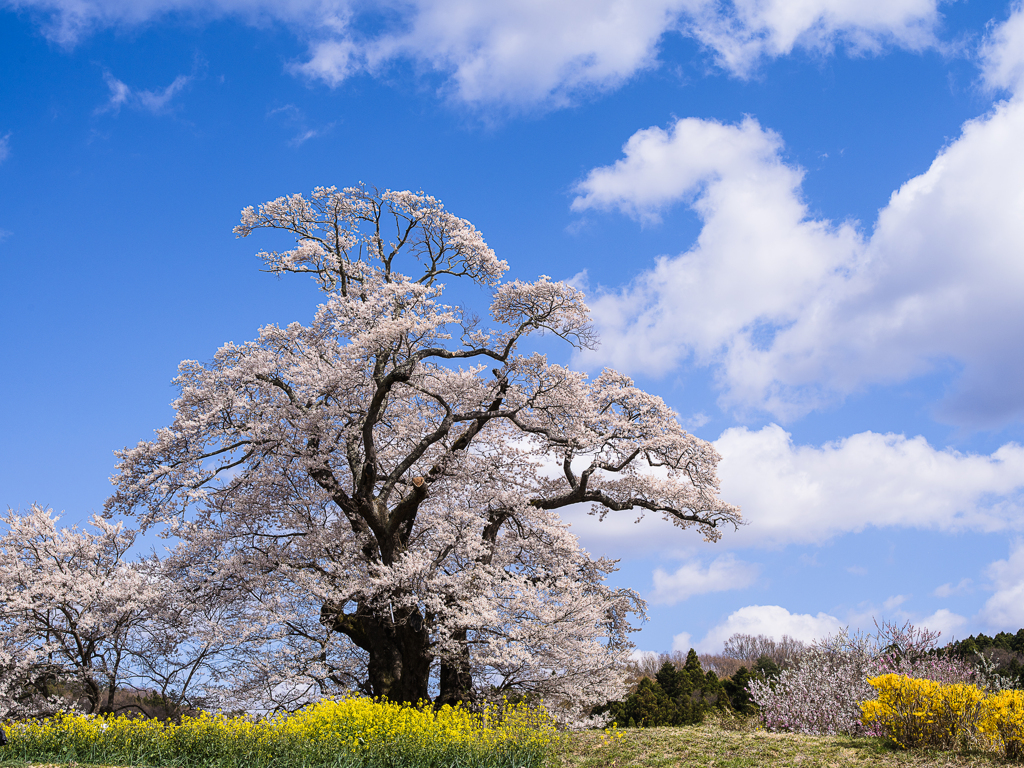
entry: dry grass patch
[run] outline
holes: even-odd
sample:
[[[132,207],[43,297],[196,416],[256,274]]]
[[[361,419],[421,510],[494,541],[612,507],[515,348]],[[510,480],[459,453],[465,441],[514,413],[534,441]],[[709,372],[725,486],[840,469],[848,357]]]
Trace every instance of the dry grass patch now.
[[[1013,764],[1000,758],[981,753],[969,754],[922,750],[906,751],[890,747],[882,739],[809,736],[786,733],[773,733],[751,728],[723,727],[715,722],[699,726],[620,730],[621,737],[610,738],[597,731],[574,734],[565,740],[559,752],[552,756],[552,768],[668,768],[678,766],[690,766],[706,768],[810,768],[817,766],[832,768],[881,768],[939,766],[988,768]]]

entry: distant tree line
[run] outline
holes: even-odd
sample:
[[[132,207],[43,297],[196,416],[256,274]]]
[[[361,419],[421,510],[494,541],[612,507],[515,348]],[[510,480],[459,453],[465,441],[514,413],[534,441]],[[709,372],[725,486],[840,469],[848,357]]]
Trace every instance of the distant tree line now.
[[[951,643],[943,650],[950,654],[969,661],[975,658],[980,652],[994,667],[994,671],[1003,678],[1008,678],[1013,681],[1012,687],[1024,690],[1024,627],[1015,633],[1001,632],[992,637],[983,634],[973,635],[962,640]]]
[[[692,647],[685,656],[679,651],[668,654],[643,654],[633,661],[631,693],[623,698],[596,709],[595,714],[609,714],[619,727],[649,727],[700,724],[708,713],[715,711],[750,715],[758,710],[750,695],[750,682],[759,681],[773,685],[783,670],[791,669],[808,650],[808,646],[798,640],[785,636],[778,640],[762,635],[735,634],[726,641],[721,654],[697,654]],[[927,651],[930,657],[949,659],[975,666],[984,665],[986,676],[998,675],[1005,687],[1024,689],[1024,627],[1015,633],[1001,632],[992,637],[980,634]],[[899,657],[902,649],[893,647],[883,650]]]

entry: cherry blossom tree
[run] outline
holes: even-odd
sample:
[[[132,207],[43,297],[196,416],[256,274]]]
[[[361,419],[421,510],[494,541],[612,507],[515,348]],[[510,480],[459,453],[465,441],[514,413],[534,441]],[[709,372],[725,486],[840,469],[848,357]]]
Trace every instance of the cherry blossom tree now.
[[[0,619],[0,721],[19,718],[43,716],[50,714],[60,707],[59,698],[49,693],[47,683],[54,679],[46,661],[46,655],[42,649],[21,643],[21,638],[10,622]]]
[[[218,602],[194,600],[195,586],[171,577],[164,562],[131,556],[138,532],[95,516],[90,520],[94,531],[58,527],[59,517],[35,504],[24,515],[11,511],[0,521],[8,528],[0,541],[0,716],[27,717],[42,715],[73,703],[91,712],[110,712],[121,706],[137,707],[130,696],[117,702],[115,694],[124,689],[155,692],[172,711],[192,703],[190,696],[215,682],[234,645],[230,636],[217,640],[213,627],[220,625],[229,608]]]
[[[684,431],[667,405],[612,370],[591,379],[526,348],[528,338],[551,334],[578,348],[595,344],[582,294],[571,286],[543,277],[533,282],[502,280],[506,269],[475,228],[427,195],[358,187],[285,197],[243,211],[238,236],[271,229],[295,239],[293,248],[259,254],[271,273],[308,273],[325,293],[310,325],[265,326],[253,342],[224,345],[208,364],[187,360],[180,365],[174,423],[122,453],[107,514],[136,515],[144,527],[161,524],[182,542],[173,556],[184,574],[222,601],[236,601],[252,633],[250,662],[238,668],[237,690],[261,690],[262,700],[288,705],[344,687],[400,701],[427,699],[434,670],[438,702],[467,701],[489,692],[533,692],[557,708],[578,712],[621,692],[631,613],[644,608],[636,593],[604,585],[615,563],[587,555],[557,513],[573,504],[590,504],[594,513],[651,512],[717,541],[723,527],[740,524],[739,510],[719,499],[714,447]],[[443,302],[446,280],[490,293],[490,320]]]
[[[15,658],[32,659],[26,677],[45,677],[56,683],[70,684],[83,696],[89,713],[108,708],[127,668],[128,640],[133,628],[146,619],[149,607],[159,596],[158,588],[141,568],[124,558],[134,542],[134,534],[119,523],[115,525],[95,516],[92,521],[97,533],[58,528],[53,512],[34,505],[25,516],[10,511],[2,521],[9,528],[0,541],[0,623]]]

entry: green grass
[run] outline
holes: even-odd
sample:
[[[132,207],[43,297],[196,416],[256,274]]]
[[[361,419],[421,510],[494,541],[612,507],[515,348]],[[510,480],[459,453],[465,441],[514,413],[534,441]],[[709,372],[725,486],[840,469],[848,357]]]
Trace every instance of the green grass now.
[[[880,739],[867,738],[807,736],[758,730],[752,723],[733,720],[688,727],[620,730],[618,737],[611,738],[598,731],[568,734],[547,758],[547,768],[674,768],[678,766],[698,768],[838,768],[914,768],[937,767],[990,768],[1015,765],[993,755],[978,753],[965,754],[923,750],[907,751],[893,748]],[[93,764],[5,762],[0,751],[0,768],[64,768],[75,765],[85,768],[101,768]],[[102,768],[128,768],[124,766],[104,766]]]

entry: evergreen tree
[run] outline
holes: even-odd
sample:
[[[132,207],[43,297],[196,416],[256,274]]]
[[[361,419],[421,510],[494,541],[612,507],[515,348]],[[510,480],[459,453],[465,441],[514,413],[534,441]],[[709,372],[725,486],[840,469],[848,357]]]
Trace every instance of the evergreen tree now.
[[[616,722],[620,724],[624,723],[638,727],[653,727],[672,724],[675,719],[675,708],[672,702],[662,689],[658,682],[646,677],[640,680],[636,690],[622,701],[612,705],[612,712]]]
[[[722,682],[732,707],[736,712],[746,715],[752,714],[756,709],[750,694],[748,686],[752,676],[744,665],[731,676]]]
[[[693,689],[693,682],[687,670],[677,668],[671,661],[666,661],[656,675],[655,679],[669,698],[675,700],[683,696],[689,697]]]
[[[767,681],[778,677],[781,673],[781,669],[772,658],[766,655],[762,655],[755,663],[754,668],[755,673]]]
[[[692,679],[697,680],[695,673],[703,676],[703,671],[696,653],[692,647],[688,653],[685,663],[684,668],[690,674]]]

